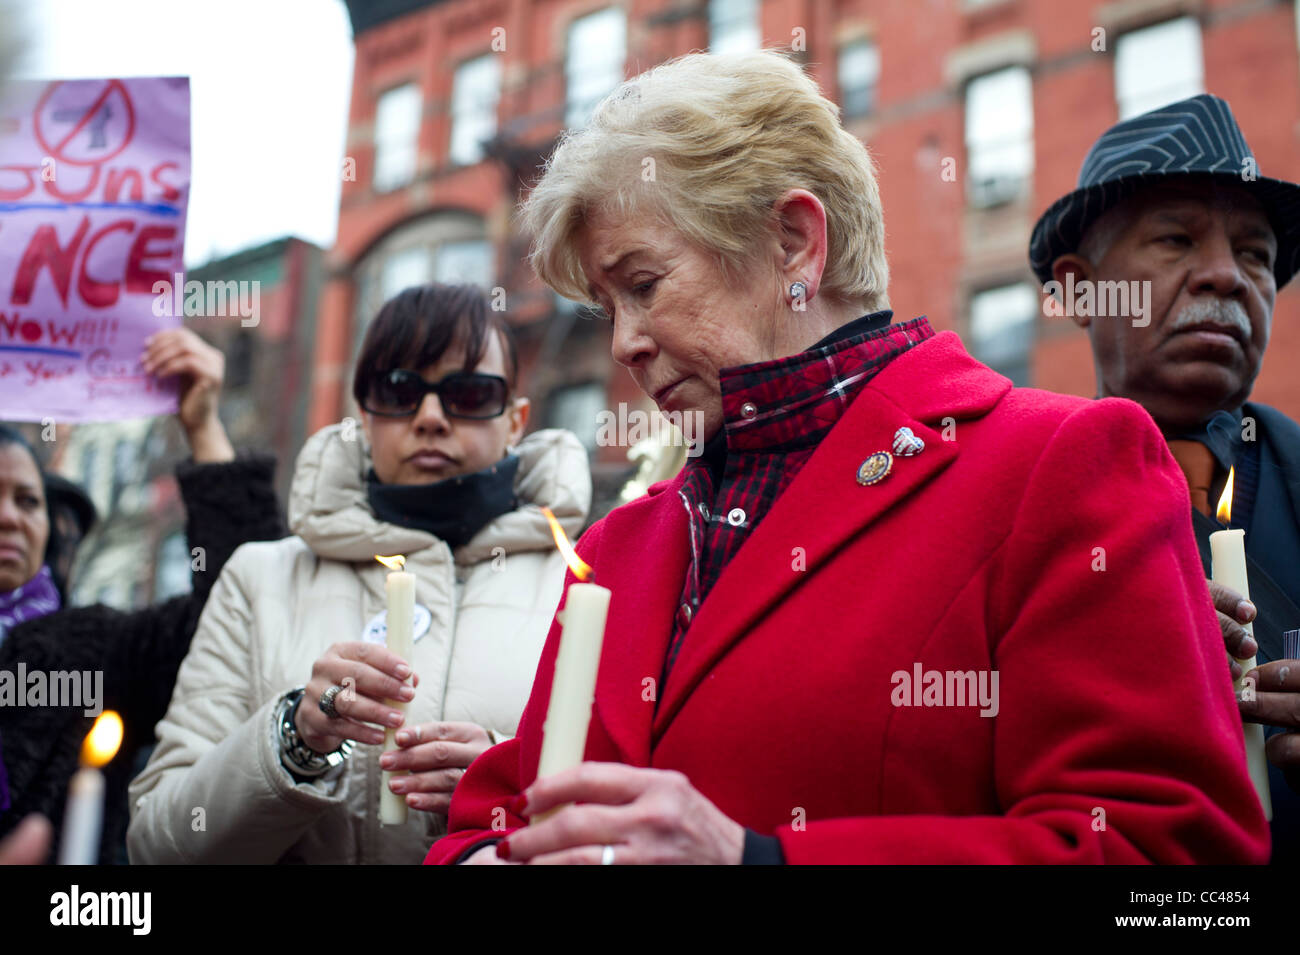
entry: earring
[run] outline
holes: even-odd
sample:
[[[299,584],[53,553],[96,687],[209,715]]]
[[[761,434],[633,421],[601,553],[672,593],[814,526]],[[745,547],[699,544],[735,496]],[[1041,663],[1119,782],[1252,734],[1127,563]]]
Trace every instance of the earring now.
[[[798,300],[807,298],[807,284],[801,281],[797,281],[791,284],[789,293],[792,299]]]

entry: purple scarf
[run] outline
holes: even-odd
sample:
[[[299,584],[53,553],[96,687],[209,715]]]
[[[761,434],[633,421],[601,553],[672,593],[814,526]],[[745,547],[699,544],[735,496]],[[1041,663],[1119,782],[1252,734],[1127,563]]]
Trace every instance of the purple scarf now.
[[[61,603],[49,566],[44,564],[33,578],[14,590],[0,594],[0,644],[13,627],[26,621],[40,617],[60,609]]]
[[[43,565],[33,578],[14,590],[0,594],[0,643],[13,627],[26,621],[60,610],[61,602],[48,565]],[[0,812],[8,810],[10,803],[7,775],[3,761],[3,754],[0,750]]]

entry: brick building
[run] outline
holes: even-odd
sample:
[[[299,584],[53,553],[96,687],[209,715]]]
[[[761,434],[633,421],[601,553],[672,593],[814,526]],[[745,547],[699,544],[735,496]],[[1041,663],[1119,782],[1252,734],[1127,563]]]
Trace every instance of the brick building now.
[[[1039,288],[1025,262],[1028,237],[1038,214],[1072,187],[1090,142],[1117,119],[1198,92],[1210,91],[1230,101],[1265,174],[1300,181],[1300,58],[1297,54],[1297,4],[1280,0],[1119,0],[1111,3],[1018,0],[347,0],[355,35],[356,56],[339,225],[318,324],[310,420],[312,430],[353,412],[347,376],[367,322],[384,299],[406,285],[429,280],[475,281],[497,293],[521,339],[524,389],[535,399],[534,426],[564,425],[592,443],[597,483],[623,471],[623,448],[593,448],[597,411],[624,402],[646,409],[648,402],[609,357],[609,330],[536,282],[523,260],[528,245],[512,223],[512,211],[566,124],[582,123],[596,101],[624,78],[691,49],[792,48],[844,111],[846,126],[868,144],[879,167],[892,273],[891,300],[900,319],[927,313],[937,328],[957,330],[977,355],[1022,383],[1083,395],[1094,391],[1086,337],[1066,319],[1043,317]],[[1273,340],[1254,396],[1300,418],[1300,293],[1292,286],[1279,296]]]

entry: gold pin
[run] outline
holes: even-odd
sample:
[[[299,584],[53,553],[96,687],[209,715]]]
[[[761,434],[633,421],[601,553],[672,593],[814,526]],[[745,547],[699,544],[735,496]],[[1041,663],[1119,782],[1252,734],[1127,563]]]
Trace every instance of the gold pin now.
[[[887,477],[892,469],[893,457],[891,453],[884,451],[878,451],[866,458],[860,466],[857,472],[856,479],[860,485],[867,486],[875,484]]]

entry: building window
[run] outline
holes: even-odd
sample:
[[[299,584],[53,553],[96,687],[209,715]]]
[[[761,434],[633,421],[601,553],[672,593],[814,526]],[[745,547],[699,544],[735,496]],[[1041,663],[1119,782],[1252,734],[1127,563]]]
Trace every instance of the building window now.
[[[967,153],[969,199],[972,205],[982,208],[1006,202],[1028,193],[1034,161],[1033,138],[1032,88],[1028,70],[1022,67],[1010,67],[975,78],[968,85],[966,95],[965,133]]]
[[[487,54],[465,62],[456,69],[453,81],[450,149],[449,158],[458,165],[471,165],[483,158],[482,143],[492,137],[497,129],[497,110],[500,93],[500,60],[496,54]]]
[[[973,295],[970,303],[969,344],[972,354],[979,360],[1009,378],[1018,386],[1028,386],[1030,375],[1030,359],[1034,339],[1039,299],[1035,289],[1027,284],[1019,283],[983,290]]]
[[[373,186],[376,192],[391,191],[412,181],[416,173],[421,107],[421,93],[413,83],[384,92],[377,101],[374,129],[375,156]]]
[[[626,21],[621,9],[609,8],[574,20],[568,30],[565,66],[567,96],[565,122],[568,127],[580,127],[586,124],[598,103],[624,80],[624,68],[626,56]]]
[[[486,289],[492,288],[494,272],[492,244],[485,240],[469,240],[443,243],[436,251],[433,281],[449,284],[474,284]]]
[[[601,382],[595,381],[560,387],[551,391],[548,397],[548,427],[562,428],[574,433],[582,442],[590,453],[594,453],[600,412],[606,408],[606,388]]]
[[[712,0],[708,3],[709,25],[709,52],[720,53],[758,50],[761,43],[760,7],[759,0]]]
[[[1182,17],[1122,35],[1117,41],[1115,63],[1115,86],[1120,120],[1126,119],[1204,92],[1204,79],[1200,25],[1190,17]]]
[[[393,253],[383,263],[380,282],[382,302],[386,302],[406,288],[427,284],[432,278],[429,250],[422,246],[412,246]]]
[[[496,273],[496,246],[488,239],[484,220],[479,216],[457,210],[444,210],[418,217],[403,224],[378,241],[355,265],[352,276],[356,291],[353,303],[355,322],[354,356],[359,350],[367,327],[385,303],[404,289],[433,282],[477,284],[488,290],[494,285]]]
[[[841,48],[838,60],[838,77],[843,115],[849,119],[867,116],[875,110],[880,72],[880,50],[874,42],[862,40],[850,43]]]

